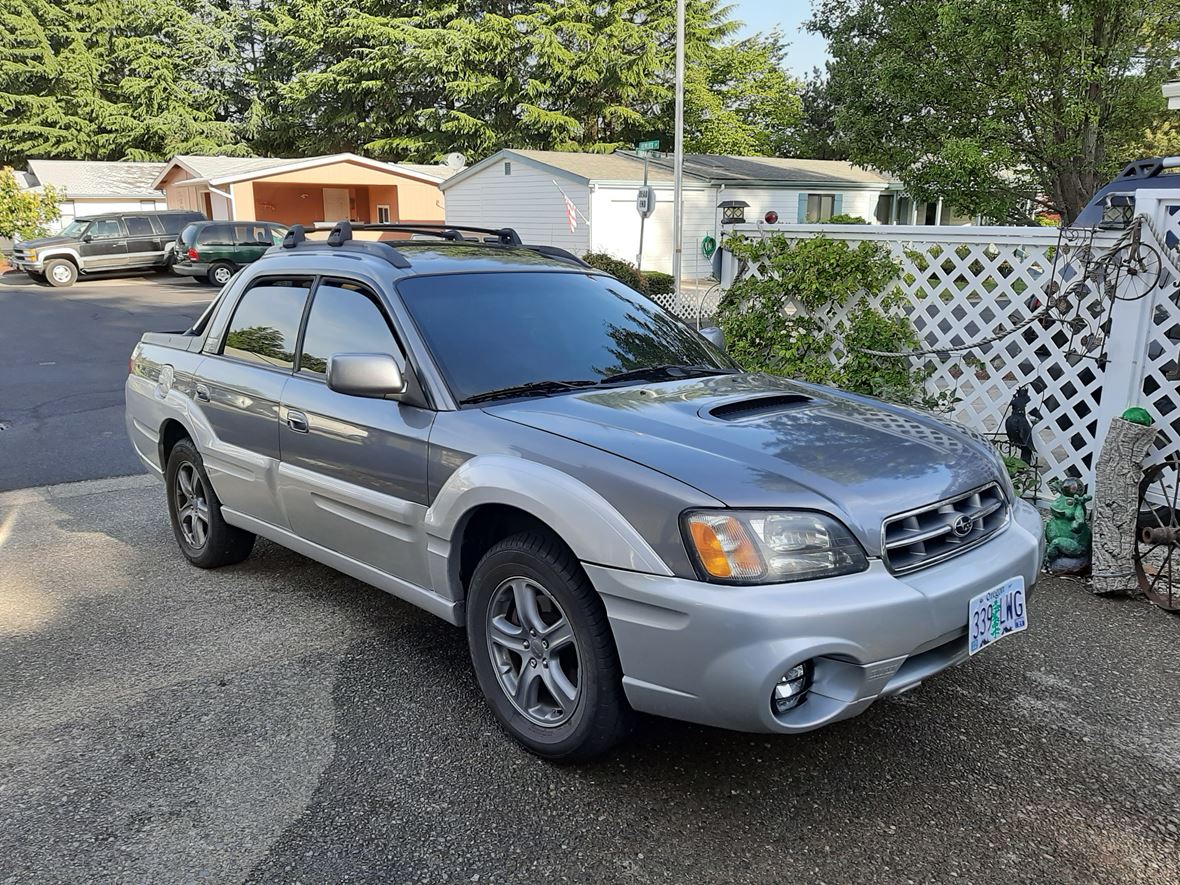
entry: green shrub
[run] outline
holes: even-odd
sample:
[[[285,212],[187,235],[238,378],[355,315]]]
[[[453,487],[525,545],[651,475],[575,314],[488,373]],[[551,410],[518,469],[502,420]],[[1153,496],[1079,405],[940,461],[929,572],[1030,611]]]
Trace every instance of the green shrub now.
[[[640,272],[634,264],[605,253],[587,253],[582,259],[591,266],[610,274],[632,288],[650,297],[672,293],[674,286],[672,275],[656,271]]]
[[[673,293],[675,289],[673,275],[657,271],[645,271],[642,275],[644,279],[645,287],[645,293],[650,297]]]
[[[868,223],[863,217],[847,214],[837,214],[830,217],[826,223],[835,224],[854,224],[861,225]]]
[[[615,277],[625,284],[638,291],[643,292],[643,279],[635,265],[605,253],[588,253],[582,257],[586,263]]]
[[[726,245],[738,259],[759,263],[764,271],[759,278],[748,276],[733,284],[724,295],[717,314],[731,354],[748,370],[785,375],[926,408],[947,408],[950,397],[930,397],[923,386],[932,369],[915,367],[908,358],[880,357],[863,351],[902,352],[920,347],[920,340],[911,323],[899,310],[903,296],[893,284],[901,269],[884,245],[865,242],[855,245],[821,236],[791,241],[780,233],[764,239],[728,238]],[[888,292],[881,311],[861,299],[862,294]]]

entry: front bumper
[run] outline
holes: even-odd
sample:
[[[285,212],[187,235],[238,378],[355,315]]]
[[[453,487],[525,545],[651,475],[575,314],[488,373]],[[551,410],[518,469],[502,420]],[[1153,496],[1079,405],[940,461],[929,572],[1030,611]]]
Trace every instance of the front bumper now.
[[[977,548],[945,562],[896,578],[876,559],[864,573],[819,581],[751,587],[718,586],[692,580],[586,565],[587,574],[603,598],[619,652],[628,700],[636,710],[740,731],[797,733],[859,714],[878,698],[903,693],[932,675],[967,658],[967,624],[969,599],[1020,574],[1029,591],[1038,578],[1044,545],[1039,512],[1024,502],[1016,503],[1008,528]],[[814,680],[805,702],[780,717],[771,712],[770,696],[782,673],[805,660],[814,660]]]
[[[25,272],[44,273],[44,268],[43,263],[39,260],[32,261],[13,258],[10,263],[12,267],[19,271]]]

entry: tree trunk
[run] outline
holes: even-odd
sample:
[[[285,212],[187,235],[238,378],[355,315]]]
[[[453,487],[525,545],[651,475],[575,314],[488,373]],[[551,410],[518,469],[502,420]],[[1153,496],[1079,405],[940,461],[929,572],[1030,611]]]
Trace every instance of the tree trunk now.
[[[1139,485],[1143,473],[1141,462],[1155,439],[1156,427],[1138,424],[1116,417],[1112,423],[1095,466],[1095,487],[1093,503],[1093,541],[1092,580],[1093,592],[1097,594],[1136,593],[1138,587],[1133,560],[1137,528]]]

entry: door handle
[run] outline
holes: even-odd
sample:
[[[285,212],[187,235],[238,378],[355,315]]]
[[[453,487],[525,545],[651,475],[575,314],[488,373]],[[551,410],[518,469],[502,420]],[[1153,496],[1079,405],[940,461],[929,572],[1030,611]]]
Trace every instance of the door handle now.
[[[296,410],[288,410],[286,418],[287,425],[294,431],[301,433],[309,433],[309,428],[308,421],[305,414]]]
[[[195,396],[197,400],[204,402],[210,402],[210,395],[208,387],[206,385],[198,383],[195,388]]]

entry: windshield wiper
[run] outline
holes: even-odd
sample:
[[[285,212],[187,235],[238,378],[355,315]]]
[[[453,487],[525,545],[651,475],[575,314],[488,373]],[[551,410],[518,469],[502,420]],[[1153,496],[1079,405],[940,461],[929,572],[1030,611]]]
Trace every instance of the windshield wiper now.
[[[542,395],[577,389],[585,387],[594,386],[596,382],[589,380],[566,381],[552,380],[541,380],[492,390],[470,396],[460,401],[460,404],[471,404],[495,399],[529,395]]]
[[[601,386],[607,386],[618,381],[641,380],[670,380],[711,375],[733,374],[735,370],[717,367],[697,365],[682,365],[671,364],[647,367],[643,367],[625,371],[605,377],[597,383]]]

